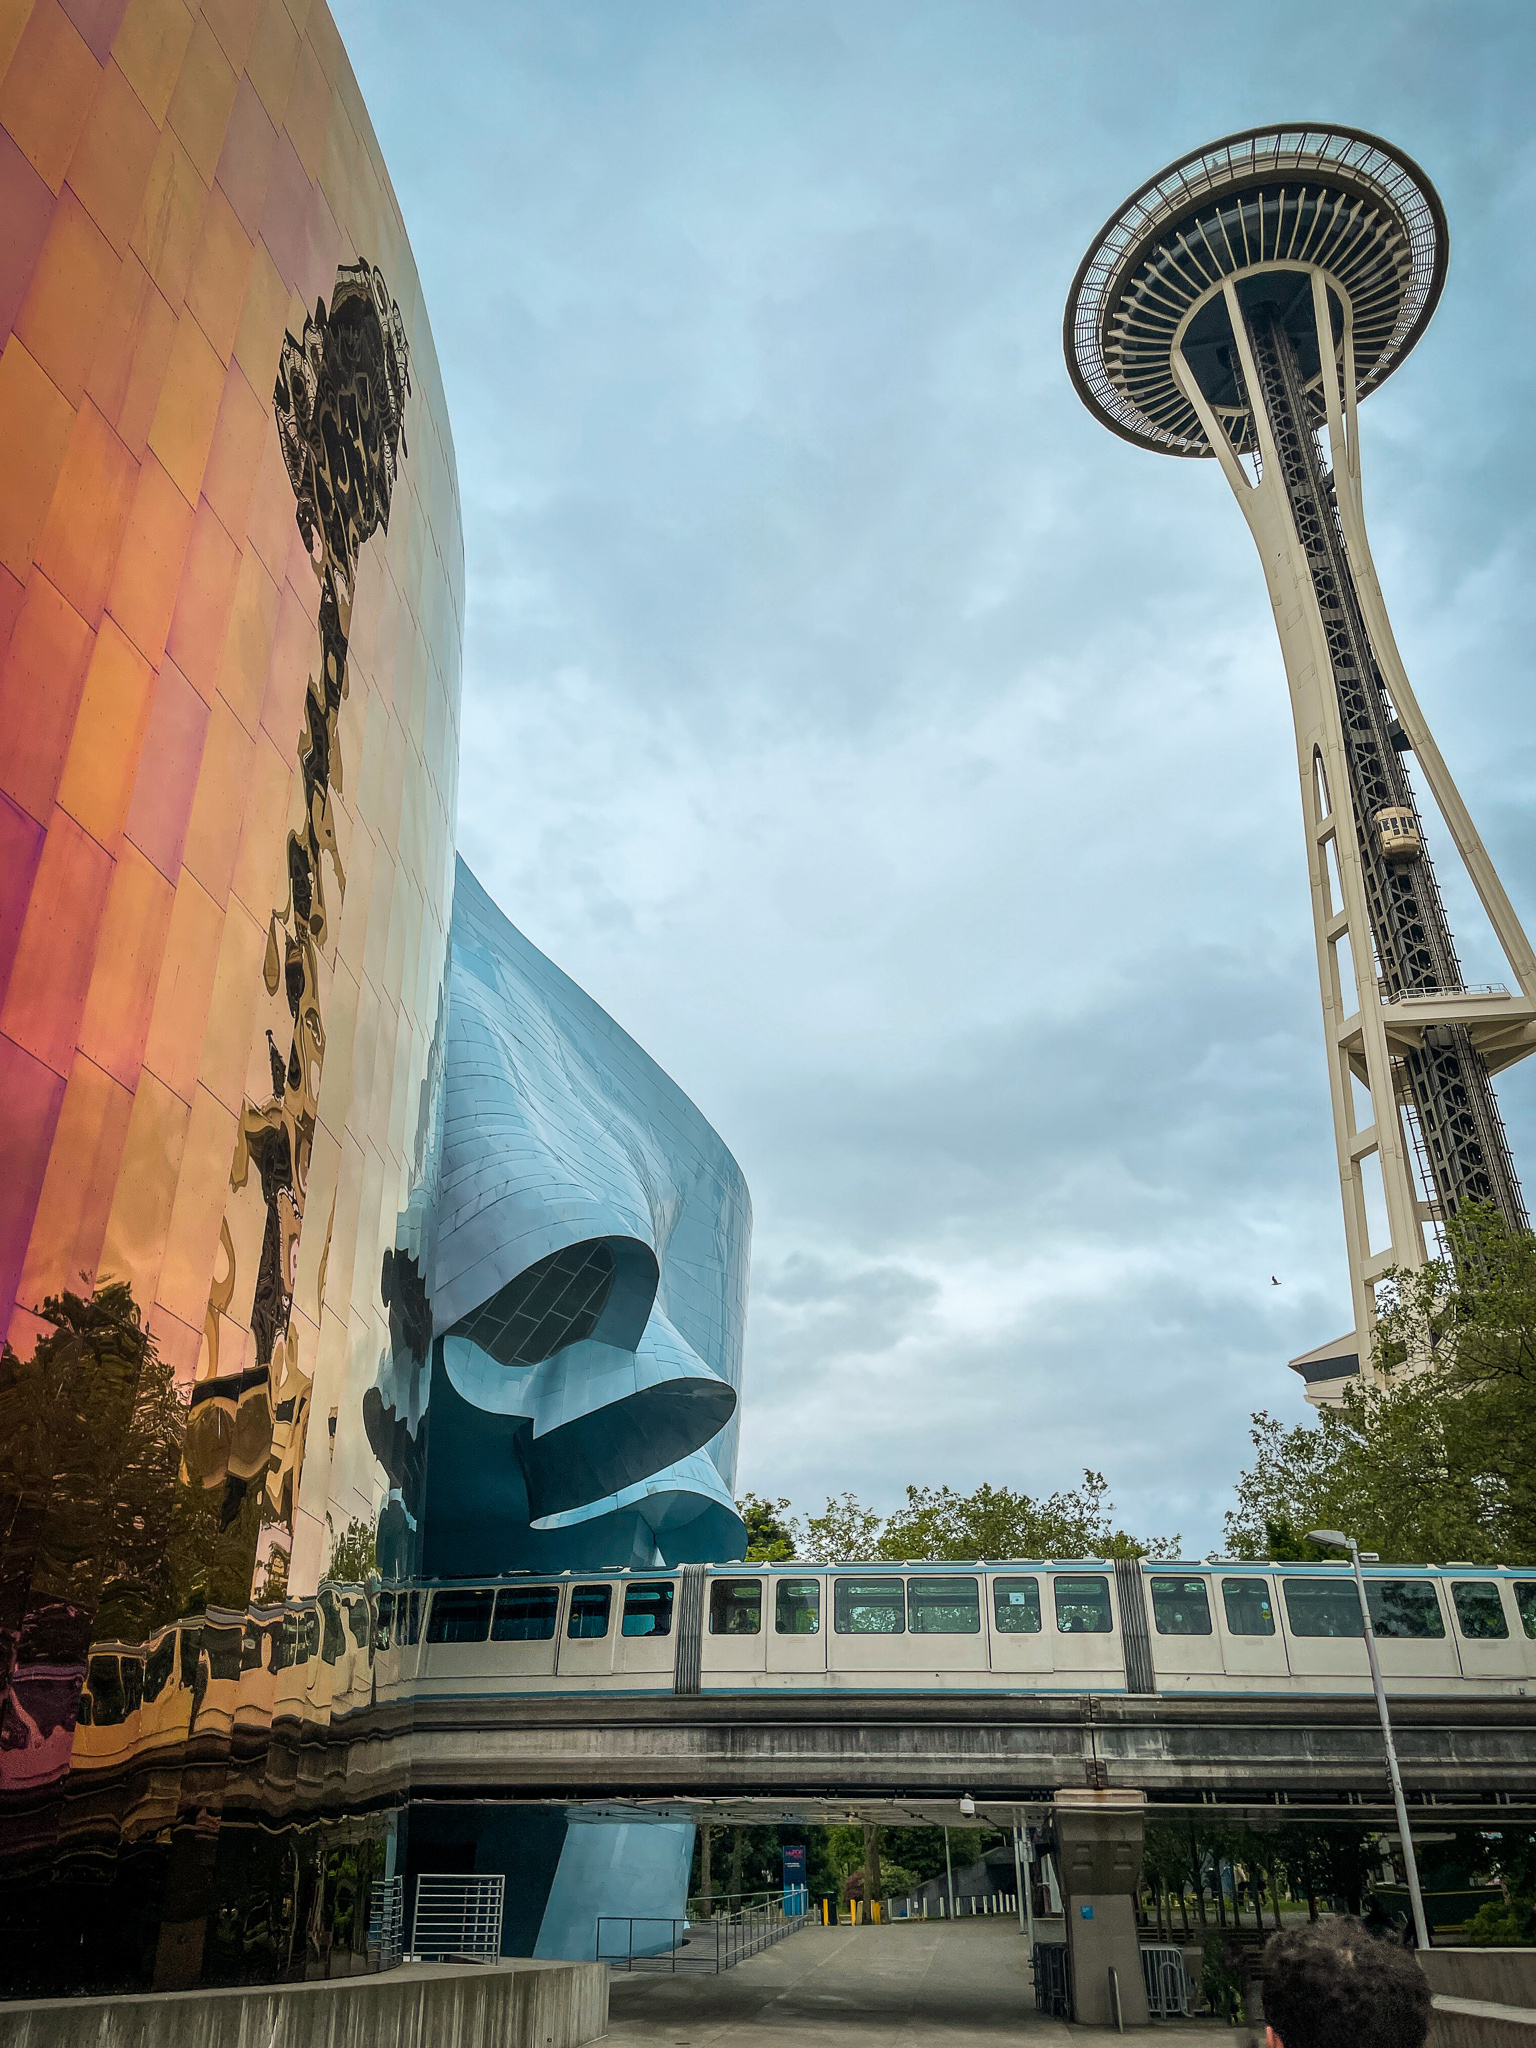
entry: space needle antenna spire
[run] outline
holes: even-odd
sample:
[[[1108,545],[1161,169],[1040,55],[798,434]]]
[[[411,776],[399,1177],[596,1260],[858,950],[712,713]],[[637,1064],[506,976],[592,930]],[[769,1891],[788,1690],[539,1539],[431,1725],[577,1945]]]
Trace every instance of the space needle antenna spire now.
[[[1074,281],[1064,322],[1067,365],[1084,404],[1119,436],[1165,454],[1218,461],[1258,544],[1277,624],[1292,703],[1355,1331],[1292,1362],[1315,1404],[1337,1400],[1353,1373],[1369,1373],[1379,1283],[1388,1269],[1417,1270],[1443,1243],[1443,1224],[1470,1202],[1491,1204],[1516,1228],[1527,1216],[1490,1076],[1536,1048],[1536,957],[1421,713],[1399,656],[1373,564],[1363,514],[1357,405],[1401,363],[1430,320],[1445,279],[1448,243],[1443,206],[1419,167],[1378,138],[1349,128],[1297,124],[1251,130],[1221,139],[1167,167],[1132,196],[1097,236]],[[1409,760],[1431,796],[1505,954],[1516,991],[1465,985],[1427,844]]]

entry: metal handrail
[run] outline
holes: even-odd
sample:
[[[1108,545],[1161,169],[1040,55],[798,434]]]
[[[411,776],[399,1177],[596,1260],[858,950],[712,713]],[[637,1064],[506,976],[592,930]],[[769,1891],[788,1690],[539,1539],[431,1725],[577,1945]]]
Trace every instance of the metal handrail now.
[[[677,1974],[719,1974],[810,1923],[808,1914],[785,1914],[780,1897],[767,1894],[766,1903],[696,1921],[658,1916],[598,1916],[595,1925],[594,1959],[626,1971],[646,1970]]]

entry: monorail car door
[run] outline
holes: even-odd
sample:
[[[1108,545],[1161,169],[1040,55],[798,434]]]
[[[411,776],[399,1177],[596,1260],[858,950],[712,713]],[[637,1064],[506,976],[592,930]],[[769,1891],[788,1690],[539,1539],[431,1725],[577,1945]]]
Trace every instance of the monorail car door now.
[[[1513,1588],[1494,1579],[1469,1574],[1441,1581],[1448,1594],[1462,1672],[1469,1678],[1523,1679],[1527,1676],[1528,1652],[1534,1647],[1525,1637],[1521,1619],[1512,1596]]]
[[[619,1668],[626,1674],[673,1674],[676,1650],[676,1582],[671,1579],[635,1579],[615,1589],[623,1594],[618,1642]]]
[[[1208,1582],[1220,1642],[1224,1671],[1234,1676],[1287,1676],[1289,1671],[1285,1642],[1277,1619],[1275,1587],[1270,1575],[1248,1573],[1211,1575]]]
[[[616,1635],[615,1592],[622,1594],[623,1587],[610,1582],[576,1583],[571,1586],[567,1595],[565,1619],[558,1646],[557,1673],[563,1677],[607,1676],[613,1670]]]
[[[770,1577],[768,1587],[772,1611],[765,1632],[767,1670],[771,1673],[823,1673],[827,1663],[826,1636],[825,1582],[821,1578],[785,1575]]]
[[[1053,1662],[1051,1642],[1043,1626],[1040,1574],[1000,1573],[988,1579],[991,1667],[996,1673],[1042,1673],[1051,1671]]]
[[[1055,1672],[1124,1682],[1124,1656],[1111,1573],[1102,1572],[1058,1571],[1051,1575],[1048,1625],[1054,1629],[1053,1660]]]
[[[702,1646],[702,1672],[707,1681],[711,1675],[762,1673],[766,1664],[764,1624],[763,1580],[720,1576],[709,1577],[706,1586],[705,1629]]]

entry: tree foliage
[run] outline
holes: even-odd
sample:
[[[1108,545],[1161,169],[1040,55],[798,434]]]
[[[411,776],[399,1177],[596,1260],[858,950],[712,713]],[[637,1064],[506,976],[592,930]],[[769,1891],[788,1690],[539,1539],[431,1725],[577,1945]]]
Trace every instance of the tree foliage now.
[[[864,1507],[850,1491],[838,1498],[828,1497],[823,1515],[807,1517],[802,1554],[810,1562],[854,1561],[873,1558],[880,1554],[877,1546],[884,1519],[875,1511]]]
[[[1470,1207],[1448,1225],[1452,1254],[1411,1274],[1390,1274],[1373,1357],[1382,1383],[1352,1387],[1340,1408],[1322,1411],[1316,1422],[1287,1428],[1265,1411],[1253,1416],[1254,1462],[1236,1483],[1237,1507],[1226,1517],[1226,1545],[1235,1556],[1285,1558],[1319,1556],[1304,1536],[1309,1527],[1341,1527],[1392,1562],[1422,1562],[1461,1558],[1478,1564],[1536,1562],[1536,1238],[1510,1229],[1491,1208]]]
[[[827,1502],[823,1515],[807,1518],[803,1552],[809,1561],[978,1559],[1160,1557],[1177,1555],[1179,1537],[1140,1539],[1115,1526],[1104,1475],[1086,1469],[1079,1487],[1038,1500],[1010,1488],[984,1484],[968,1495],[946,1487],[907,1487],[906,1503],[887,1519],[863,1505],[851,1491]]]
[[[774,1563],[792,1561],[796,1557],[799,1532],[795,1519],[787,1513],[791,1505],[789,1498],[766,1499],[748,1491],[735,1504],[746,1527],[747,1543],[745,1558],[747,1562]]]

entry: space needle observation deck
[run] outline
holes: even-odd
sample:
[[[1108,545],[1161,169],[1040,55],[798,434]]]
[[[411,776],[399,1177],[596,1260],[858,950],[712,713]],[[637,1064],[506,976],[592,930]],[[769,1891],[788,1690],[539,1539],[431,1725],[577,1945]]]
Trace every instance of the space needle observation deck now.
[[[1516,1228],[1527,1218],[1490,1075],[1536,1049],[1536,958],[1424,720],[1397,651],[1369,550],[1362,505],[1357,405],[1405,359],[1431,318],[1445,279],[1448,242],[1444,211],[1428,179],[1408,157],[1360,130],[1303,124],[1245,131],[1206,146],[1151,178],[1108,221],[1083,261],[1069,295],[1064,334],[1067,365],[1084,404],[1118,436],[1165,454],[1218,460],[1250,526],[1265,569],[1292,699],[1355,1330],[1293,1362],[1315,1403],[1337,1399],[1355,1372],[1369,1373],[1378,1284],[1389,1269],[1414,1270],[1441,1245],[1443,1223],[1471,1201],[1492,1204]],[[1426,840],[1409,761],[1427,788],[1507,959],[1514,988],[1465,985]]]

